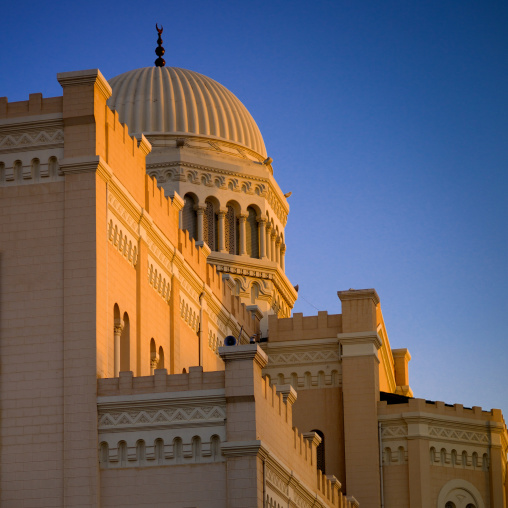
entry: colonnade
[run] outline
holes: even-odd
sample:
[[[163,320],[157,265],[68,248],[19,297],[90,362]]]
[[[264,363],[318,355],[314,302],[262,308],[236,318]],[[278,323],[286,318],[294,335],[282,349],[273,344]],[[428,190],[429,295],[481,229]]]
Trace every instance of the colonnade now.
[[[232,253],[242,256],[249,256],[263,260],[275,261],[284,271],[286,245],[283,242],[283,237],[267,218],[254,211],[253,207],[248,207],[247,212],[230,214],[229,206],[225,208],[219,208],[214,214],[216,223],[212,226],[214,230],[213,239],[209,239],[211,227],[207,213],[207,207],[206,203],[194,205],[192,209],[195,213],[195,227],[188,224],[182,224],[183,229],[188,229],[190,236],[198,242],[206,242],[213,251],[224,253]],[[248,247],[248,239],[255,236],[257,240],[255,249]],[[251,214],[255,215],[255,219],[250,220]],[[230,237],[235,239],[231,242]],[[236,229],[238,227],[238,235]]]

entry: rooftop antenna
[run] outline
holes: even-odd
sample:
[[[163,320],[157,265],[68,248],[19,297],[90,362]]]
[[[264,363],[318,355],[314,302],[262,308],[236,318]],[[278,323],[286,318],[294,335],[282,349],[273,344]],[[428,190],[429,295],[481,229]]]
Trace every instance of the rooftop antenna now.
[[[162,24],[160,30],[157,23],[156,24],[156,29],[158,33],[158,38],[157,40],[158,46],[155,50],[155,52],[158,57],[155,61],[155,66],[160,67],[166,66],[165,65],[165,60],[161,57],[165,54],[165,50],[162,46],[163,41],[161,37],[161,35],[163,31],[163,27]]]

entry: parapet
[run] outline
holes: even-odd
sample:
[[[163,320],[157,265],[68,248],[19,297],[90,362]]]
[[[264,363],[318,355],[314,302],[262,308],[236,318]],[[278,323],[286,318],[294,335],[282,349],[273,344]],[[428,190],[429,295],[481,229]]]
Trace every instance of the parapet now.
[[[34,93],[29,95],[29,100],[23,101],[9,102],[7,97],[0,97],[0,120],[7,119],[15,119],[23,117],[56,114],[62,114],[63,110],[63,97],[59,97],[43,98],[42,93]]]
[[[405,397],[400,397],[401,402],[389,403],[382,401],[378,402],[378,416],[393,415],[403,413],[430,413],[433,415],[439,415],[451,418],[465,418],[482,422],[494,422],[499,423],[506,427],[501,410],[499,409],[492,409],[489,411],[484,411],[480,406],[474,406],[471,408],[466,408],[461,404],[447,404],[441,401],[432,401],[423,399],[409,398],[404,402]]]
[[[338,314],[329,314],[325,311],[319,311],[317,316],[305,316],[301,313],[294,313],[291,318],[279,318],[275,315],[268,315],[269,342],[274,342],[311,339],[332,338],[336,338],[337,334],[342,332],[342,315]]]

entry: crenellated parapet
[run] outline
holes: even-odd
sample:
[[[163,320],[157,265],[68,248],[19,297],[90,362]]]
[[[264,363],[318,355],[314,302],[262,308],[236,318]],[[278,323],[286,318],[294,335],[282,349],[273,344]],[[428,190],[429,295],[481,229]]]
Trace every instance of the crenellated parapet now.
[[[154,376],[134,377],[131,372],[121,372],[118,378],[98,380],[97,392],[98,426],[98,449],[101,471],[117,470],[120,476],[130,468],[179,467],[192,464],[198,467],[207,467],[212,463],[229,463],[228,469],[239,467],[240,463],[253,470],[249,473],[254,480],[261,470],[256,463],[264,464],[265,494],[267,502],[293,503],[306,507],[354,507],[354,500],[346,499],[341,491],[341,484],[335,477],[323,475],[317,468],[317,447],[322,439],[314,432],[301,433],[292,424],[292,406],[296,399],[296,393],[290,385],[277,388],[261,375],[261,369],[266,363],[266,356],[257,345],[222,347],[219,352],[226,363],[226,370],[221,372],[203,372],[202,367],[191,367],[188,373],[169,375],[165,369],[154,370]],[[252,420],[244,421],[244,413],[252,414]]]

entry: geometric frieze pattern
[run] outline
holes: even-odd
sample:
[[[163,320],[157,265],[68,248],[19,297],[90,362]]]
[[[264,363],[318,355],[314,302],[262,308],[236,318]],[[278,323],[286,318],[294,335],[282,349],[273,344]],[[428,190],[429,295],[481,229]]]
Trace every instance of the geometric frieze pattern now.
[[[138,231],[138,225],[136,221],[120,202],[116,198],[112,192],[108,192],[108,204],[110,208],[116,212],[120,219],[126,223],[134,232]]]
[[[405,426],[390,426],[384,427],[383,425],[382,430],[382,438],[395,438],[406,437],[408,433],[407,431],[407,427]]]
[[[63,145],[64,137],[63,130],[59,129],[55,130],[49,131],[28,132],[18,135],[9,134],[9,135],[0,136],[0,151],[4,152],[11,151],[21,148],[36,148],[59,145]]]
[[[199,314],[199,310],[196,309],[192,303],[190,304],[183,298],[180,295],[180,316],[196,333],[199,329],[200,319]]]
[[[117,250],[131,265],[136,266],[138,255],[137,242],[136,240],[115,217],[110,219],[107,233],[108,239]]]
[[[167,302],[169,302],[171,294],[171,289],[170,276],[164,271],[161,268],[149,255],[148,258],[148,282],[153,289]]]
[[[210,405],[206,406],[194,406],[157,409],[149,409],[112,412],[108,412],[100,414],[98,424],[99,430],[110,430],[114,429],[121,430],[134,427],[138,429],[150,427],[196,425],[213,424],[215,425],[223,423],[226,417],[225,407],[220,405]]]
[[[183,275],[184,274],[179,274],[179,279],[181,286],[181,287],[197,304],[199,301],[199,296],[198,292],[193,289],[190,284]]]
[[[339,361],[339,350],[326,350],[324,351],[318,351],[296,352],[277,354],[270,354],[269,359],[269,366],[292,364],[299,364],[318,363]]]
[[[287,483],[274,471],[270,467],[266,467],[266,481],[271,484],[271,486],[281,494],[283,494],[286,498],[289,494],[289,487]]]
[[[489,440],[488,435],[484,433],[475,432],[463,430],[432,426],[429,430],[429,435],[435,437],[443,438],[447,440],[461,441],[468,443],[481,443],[488,444]]]

